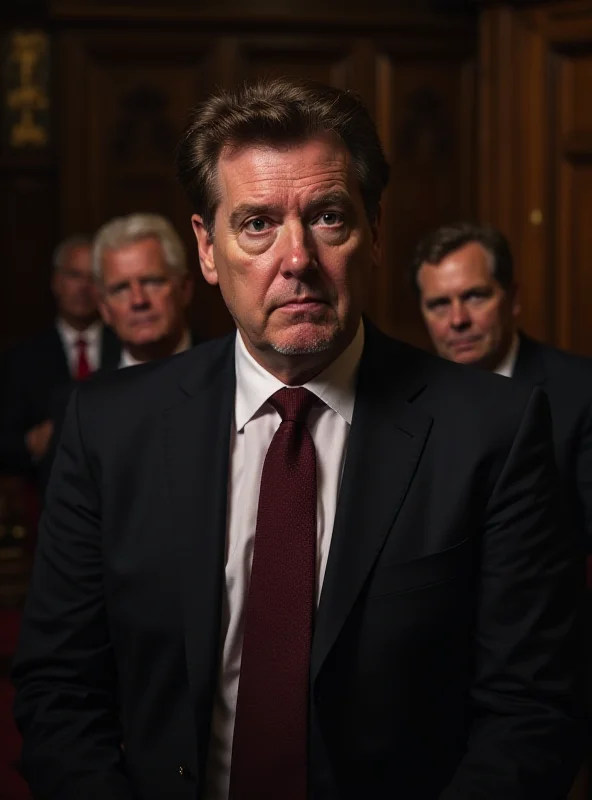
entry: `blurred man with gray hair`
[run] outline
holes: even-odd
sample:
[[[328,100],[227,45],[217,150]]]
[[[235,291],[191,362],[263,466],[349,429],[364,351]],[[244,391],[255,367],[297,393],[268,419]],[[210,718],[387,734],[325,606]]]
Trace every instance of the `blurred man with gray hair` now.
[[[193,294],[193,279],[187,269],[185,249],[179,236],[169,221],[157,214],[137,213],[113,219],[105,224],[97,233],[92,247],[92,267],[99,298],[99,309],[105,323],[113,328],[122,342],[122,352],[119,367],[125,367],[165,357],[188,349],[193,344],[186,317]]]
[[[89,237],[78,234],[61,241],[54,253],[51,286],[56,303],[57,314],[55,324],[17,347],[7,355],[6,376],[0,411],[0,470],[5,473],[35,475],[47,452],[53,429],[52,413],[55,395],[60,392],[74,380],[83,379],[96,370],[117,365],[120,356],[118,340],[102,323],[99,316],[91,268]]]

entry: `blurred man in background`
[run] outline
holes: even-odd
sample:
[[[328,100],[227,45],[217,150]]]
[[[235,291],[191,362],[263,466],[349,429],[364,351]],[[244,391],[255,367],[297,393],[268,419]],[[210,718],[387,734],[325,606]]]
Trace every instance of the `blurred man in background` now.
[[[157,214],[136,213],[114,218],[101,227],[94,238],[91,255],[94,284],[100,312],[104,322],[114,330],[121,344],[121,352],[117,363],[111,368],[123,368],[170,356],[188,350],[197,340],[188,327],[187,314],[193,293],[194,281],[187,268],[185,248],[178,234],[167,219]],[[49,447],[51,462],[55,454],[70,393],[67,388],[56,401],[55,423]]]
[[[556,457],[562,477],[566,514],[586,545],[588,552],[592,551],[592,360],[563,352],[528,337],[518,329],[517,320],[520,309],[511,250],[505,237],[495,229],[462,222],[439,228],[424,238],[417,246],[412,267],[413,283],[419,295],[422,315],[437,352],[448,360],[475,366],[543,388],[548,396],[552,412]]]
[[[78,235],[67,238],[55,250],[53,262],[54,267],[51,285],[57,308],[56,322],[52,327],[17,347],[6,358],[3,389],[0,407],[0,470],[5,473],[27,475],[36,474],[47,453],[53,430],[53,407],[56,393],[60,392],[74,380],[83,379],[97,369],[116,365],[120,357],[120,349],[116,337],[104,326],[99,317],[91,270],[90,243],[86,237]]]
[[[93,270],[99,298],[99,309],[105,323],[113,328],[122,342],[122,350],[119,366],[125,367],[168,356],[187,350],[195,341],[188,327],[187,314],[193,293],[193,280],[187,269],[185,249],[179,236],[169,221],[157,214],[133,214],[111,220],[98,231],[94,241],[92,255]]]

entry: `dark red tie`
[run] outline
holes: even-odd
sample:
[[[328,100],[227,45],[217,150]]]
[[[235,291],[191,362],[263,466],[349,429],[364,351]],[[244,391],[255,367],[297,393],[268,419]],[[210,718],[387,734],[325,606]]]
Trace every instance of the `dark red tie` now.
[[[88,359],[87,350],[87,341],[81,337],[77,339],[75,344],[78,351],[78,357],[75,376],[76,380],[82,380],[86,378],[90,375],[91,371]]]
[[[263,465],[251,576],[245,613],[245,625],[233,743],[230,785],[230,800],[307,800],[307,739],[309,692],[309,670],[315,588],[317,485],[315,447],[305,421],[316,397],[304,388],[283,388],[268,400],[280,414],[282,421],[271,442]]]

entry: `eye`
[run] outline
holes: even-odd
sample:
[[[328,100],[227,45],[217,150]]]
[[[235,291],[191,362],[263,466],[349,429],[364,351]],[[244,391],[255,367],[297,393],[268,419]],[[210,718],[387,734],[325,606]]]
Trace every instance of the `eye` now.
[[[485,292],[476,291],[469,293],[465,300],[472,304],[478,304],[485,301],[489,298],[489,294]]]
[[[332,212],[324,212],[318,217],[316,221],[323,225],[330,227],[341,225],[343,222],[343,216],[341,213],[330,211]]]
[[[264,231],[268,229],[269,223],[265,219],[261,218],[254,218],[246,222],[245,229],[250,232],[259,233]]]
[[[125,284],[118,284],[106,288],[106,294],[112,297],[121,296],[125,290],[129,288],[129,286]]]

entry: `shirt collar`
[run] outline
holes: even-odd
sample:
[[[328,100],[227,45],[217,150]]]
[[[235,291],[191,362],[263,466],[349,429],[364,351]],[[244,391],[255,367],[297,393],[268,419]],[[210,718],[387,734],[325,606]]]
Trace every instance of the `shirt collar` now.
[[[74,328],[62,318],[58,318],[56,322],[56,326],[62,339],[68,346],[73,347],[79,338],[83,338],[87,344],[91,346],[98,342],[103,326],[99,319],[82,331],[79,331]]]
[[[119,366],[121,368],[139,365],[146,362],[139,361],[132,356],[127,349],[122,349]],[[186,329],[183,334],[179,344],[172,355],[174,355],[185,351],[191,348],[192,343],[190,331]]]
[[[519,347],[519,336],[515,333],[510,347],[507,354],[494,371],[497,374],[506,377],[512,377],[518,355]]]
[[[355,387],[358,369],[364,345],[364,328],[361,320],[359,327],[353,340],[343,353],[324,370],[303,386],[313,393],[342,417],[347,423],[351,424],[355,399]],[[235,417],[236,429],[240,432],[271,396],[285,385],[255,361],[245,346],[241,334],[237,331],[235,343],[236,392],[235,403]]]

